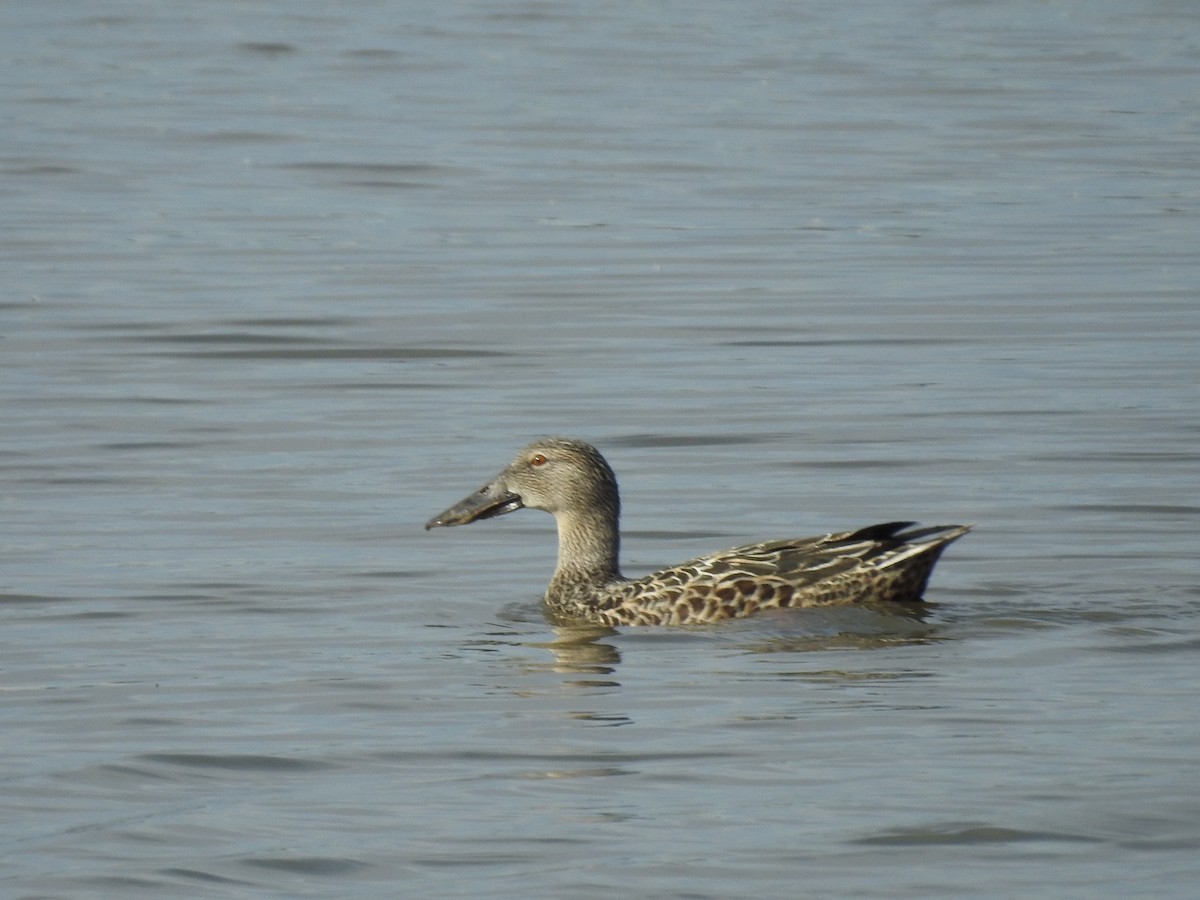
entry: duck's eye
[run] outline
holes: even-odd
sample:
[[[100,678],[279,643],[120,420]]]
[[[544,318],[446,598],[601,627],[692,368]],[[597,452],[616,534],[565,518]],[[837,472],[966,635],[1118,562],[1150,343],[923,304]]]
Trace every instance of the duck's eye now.
[[[530,458],[530,464],[535,467],[539,467],[543,465],[548,461],[545,455],[539,453]]]

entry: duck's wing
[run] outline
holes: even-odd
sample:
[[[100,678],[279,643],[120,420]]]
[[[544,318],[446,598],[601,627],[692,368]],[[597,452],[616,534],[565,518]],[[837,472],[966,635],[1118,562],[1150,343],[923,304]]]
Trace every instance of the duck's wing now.
[[[775,577],[801,587],[853,570],[868,562],[880,565],[907,546],[916,551],[928,550],[929,544],[924,539],[943,532],[946,528],[925,528],[903,534],[914,522],[887,522],[848,532],[816,535],[809,538],[790,538],[749,544],[690,560],[673,568],[690,573],[695,582],[723,582],[735,578],[754,578]]]

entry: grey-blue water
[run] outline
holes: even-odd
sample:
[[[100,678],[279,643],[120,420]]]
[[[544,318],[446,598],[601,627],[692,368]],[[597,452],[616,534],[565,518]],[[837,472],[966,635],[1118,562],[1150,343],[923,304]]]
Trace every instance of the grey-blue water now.
[[[6,898],[583,897],[1190,897],[1200,874],[1200,418],[1200,10],[1192,0],[598,3],[464,0],[166,4],[104,0],[0,5],[0,894]],[[924,619],[860,610],[803,611],[702,630],[555,631],[537,605],[555,558],[552,520],[535,511],[428,535],[421,523],[497,471],[533,434],[588,438],[609,455],[625,492],[625,571],[634,574],[738,543],[904,519],[977,524],[935,570]]]

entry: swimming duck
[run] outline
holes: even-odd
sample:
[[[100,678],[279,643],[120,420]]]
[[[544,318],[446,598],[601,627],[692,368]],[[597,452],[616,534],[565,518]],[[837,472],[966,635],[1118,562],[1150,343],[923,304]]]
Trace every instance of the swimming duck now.
[[[619,494],[613,470],[595,447],[580,440],[547,437],[527,445],[507,468],[478,490],[430,520],[425,529],[466,524],[528,508],[545,510],[555,516],[558,532],[558,563],[544,598],[552,619],[560,622],[608,625],[675,625],[708,623],[771,609],[883,601],[908,603],[920,601],[930,574],[944,547],[968,532],[971,526],[941,526],[908,530],[916,523],[894,522],[809,538],[772,540],[713,553],[633,580],[623,577],[619,568]]]

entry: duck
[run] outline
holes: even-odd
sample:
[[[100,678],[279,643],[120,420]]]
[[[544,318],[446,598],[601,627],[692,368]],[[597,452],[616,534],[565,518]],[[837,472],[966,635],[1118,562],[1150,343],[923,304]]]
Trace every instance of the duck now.
[[[528,443],[505,469],[474,492],[429,520],[424,529],[457,526],[506,515],[525,508],[547,511],[556,519],[558,538],[557,564],[543,599],[548,616],[553,623],[608,626],[662,626],[701,625],[746,617],[767,610],[854,604],[921,604],[930,573],[945,548],[972,529],[968,524],[918,528],[916,522],[891,522],[811,537],[768,540],[713,553],[637,578],[625,578],[619,567],[620,498],[615,473],[600,452],[586,441],[552,436]]]

